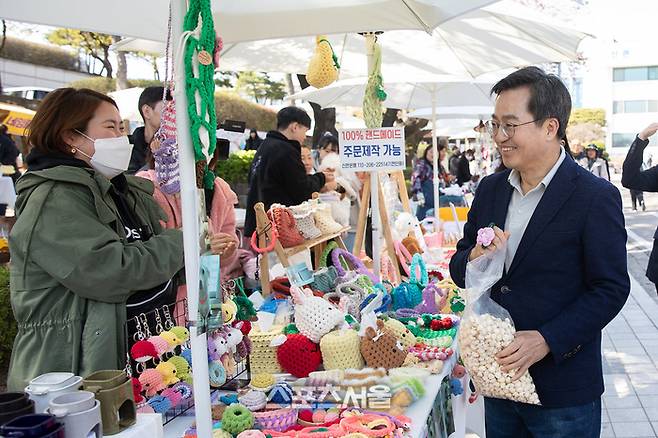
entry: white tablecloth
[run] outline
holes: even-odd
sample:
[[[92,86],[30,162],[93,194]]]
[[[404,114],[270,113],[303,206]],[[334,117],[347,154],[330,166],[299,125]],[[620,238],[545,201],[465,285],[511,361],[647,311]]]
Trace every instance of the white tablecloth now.
[[[163,438],[164,436],[161,414],[153,413],[155,414],[137,414],[137,420],[136,424],[121,432],[111,436],[117,438]]]
[[[10,208],[14,208],[16,198],[16,194],[12,178],[3,175],[0,179],[0,204],[7,204]]]

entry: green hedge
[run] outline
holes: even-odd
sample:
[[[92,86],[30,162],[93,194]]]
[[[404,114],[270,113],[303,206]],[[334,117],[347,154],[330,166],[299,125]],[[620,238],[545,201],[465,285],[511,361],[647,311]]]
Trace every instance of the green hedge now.
[[[0,369],[8,364],[13,344],[17,331],[16,322],[14,318],[10,303],[9,280],[9,271],[5,265],[0,268]]]
[[[215,103],[217,114],[217,121],[220,123],[226,120],[231,120],[244,121],[249,129],[253,128],[263,132],[276,129],[276,112],[273,110],[247,100],[234,93],[225,91],[220,91],[215,94]]]
[[[87,73],[85,69],[81,67],[78,56],[73,52],[50,45],[26,41],[11,37],[7,37],[5,45],[3,49],[0,53],[0,58],[10,59],[11,60],[67,70]]]
[[[240,151],[230,154],[229,159],[224,161],[218,161],[217,165],[215,169],[215,174],[230,184],[246,183],[249,169],[254,157],[256,151]]]
[[[72,82],[68,85],[71,87],[78,88],[88,88],[105,94],[116,91],[116,78],[96,77],[83,79]],[[143,88],[151,86],[162,86],[163,84],[161,81],[140,79],[132,79],[127,81],[130,87],[141,87]]]

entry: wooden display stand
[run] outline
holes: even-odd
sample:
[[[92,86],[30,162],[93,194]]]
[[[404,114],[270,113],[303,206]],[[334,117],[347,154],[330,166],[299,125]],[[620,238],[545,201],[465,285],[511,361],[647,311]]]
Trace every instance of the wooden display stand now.
[[[287,248],[283,248],[278,239],[275,241],[274,250],[283,266],[287,268],[290,266],[289,257],[308,249],[313,248],[316,262],[320,259],[321,255],[325,248],[328,241],[335,240],[339,247],[346,250],[345,245],[341,237],[342,234],[348,231],[351,227],[346,227],[339,231],[339,232],[321,236],[317,238],[306,240],[303,244],[293,247]],[[265,211],[264,203],[257,203],[254,207],[256,218],[256,231],[259,237],[259,247],[264,248],[272,242],[272,225]],[[270,295],[269,261],[266,253],[263,252],[260,263],[260,277],[262,292],[264,296]]]
[[[361,199],[361,206],[358,218],[354,248],[354,253],[358,256],[363,248],[365,234],[367,223],[367,214],[370,206],[371,186],[370,178],[367,178],[364,183]],[[385,203],[382,189],[378,174],[377,180],[379,185],[378,195],[379,203],[379,210],[381,219],[381,223],[386,243],[386,247],[389,257],[393,261],[393,265],[398,278],[400,278],[400,271],[391,230],[391,226],[387,210]],[[391,179],[395,180],[398,186],[398,190],[404,211],[410,212],[409,198],[403,173],[402,171],[397,171],[390,174]]]

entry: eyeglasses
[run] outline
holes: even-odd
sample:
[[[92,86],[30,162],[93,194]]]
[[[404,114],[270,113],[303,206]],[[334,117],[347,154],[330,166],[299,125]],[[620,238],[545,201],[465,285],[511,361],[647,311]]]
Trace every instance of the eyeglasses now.
[[[501,125],[499,122],[492,120],[486,121],[485,126],[489,134],[493,137],[497,134],[499,129],[501,129],[504,136],[510,139],[514,136],[516,128],[522,126],[530,124],[538,121],[542,119],[536,119],[531,121],[523,123],[518,124],[506,123]]]

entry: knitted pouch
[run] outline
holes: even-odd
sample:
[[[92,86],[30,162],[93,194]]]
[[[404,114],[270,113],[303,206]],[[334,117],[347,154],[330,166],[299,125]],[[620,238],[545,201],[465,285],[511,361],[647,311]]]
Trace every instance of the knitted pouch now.
[[[335,221],[332,215],[331,206],[327,204],[319,204],[316,209],[315,214],[314,212],[315,223],[317,227],[322,233],[323,235],[334,234],[340,232],[343,228],[340,224]]]
[[[295,247],[293,246],[301,245],[304,241],[304,237],[297,228],[295,219],[291,211],[282,205],[274,204],[268,212],[268,216],[276,229],[279,240],[281,244],[284,248]]]
[[[314,280],[311,286],[313,289],[321,291],[326,293],[334,290],[336,284],[337,274],[337,270],[332,266],[327,268],[322,268],[314,273]]]
[[[293,214],[294,220],[295,218],[297,228],[306,239],[314,239],[321,236],[322,232],[316,227],[314,217],[310,211],[303,214]]]
[[[320,342],[320,348],[325,369],[347,369],[351,368],[360,369],[364,367],[364,362],[360,352],[360,340],[356,331],[352,330],[335,330],[323,336]]]
[[[391,294],[393,298],[393,307],[395,310],[403,308],[408,308],[412,309],[422,302],[422,290],[428,285],[428,276],[425,264],[420,254],[415,254],[412,259],[412,263],[410,273],[409,282],[404,282],[394,289]],[[420,269],[420,279],[417,272]]]
[[[316,37],[316,45],[315,52],[309,64],[307,71],[307,80],[309,84],[317,88],[322,88],[327,86],[337,80],[338,76],[338,61],[333,51],[331,44],[323,34]]]
[[[271,341],[282,332],[282,327],[278,326],[274,326],[268,332],[258,332],[256,327],[252,328],[249,337],[252,342],[252,351],[249,357],[249,364],[252,375],[263,373],[282,373],[277,357],[277,348],[270,346]]]
[[[379,283],[379,280],[375,274],[369,270],[367,268],[363,262],[357,257],[345,250],[339,248],[334,250],[331,253],[333,264],[337,270],[339,277],[343,278],[347,275],[347,271],[344,267],[344,263],[351,267],[351,270],[361,274],[366,275],[371,279],[373,284]]]

